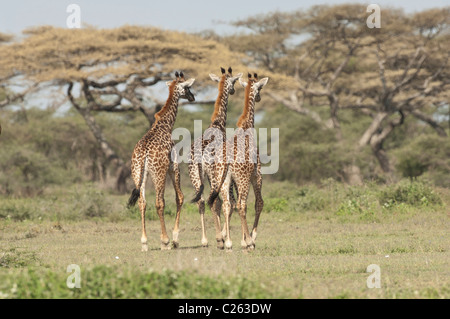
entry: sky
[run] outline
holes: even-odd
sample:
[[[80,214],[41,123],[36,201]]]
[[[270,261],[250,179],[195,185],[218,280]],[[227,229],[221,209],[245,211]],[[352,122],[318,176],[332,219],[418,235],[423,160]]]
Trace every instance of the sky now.
[[[220,1],[212,0],[125,0],[8,0],[1,0],[0,13],[0,32],[16,34],[31,26],[46,25],[65,27],[67,18],[70,14],[65,11],[70,4],[79,4],[81,11],[81,22],[101,28],[109,28],[118,27],[126,24],[159,27],[164,29],[177,30],[189,32],[199,32],[205,30],[213,30],[220,34],[229,34],[239,30],[226,24],[228,22],[235,21],[260,14],[276,11],[290,11],[298,9],[306,9],[315,4],[335,4],[349,2],[367,4],[375,3],[383,7],[391,6],[403,8],[407,12],[415,12],[430,8],[449,6],[450,0],[402,0],[398,1],[386,0],[353,1],[349,0],[308,1],[302,0],[224,0]]]

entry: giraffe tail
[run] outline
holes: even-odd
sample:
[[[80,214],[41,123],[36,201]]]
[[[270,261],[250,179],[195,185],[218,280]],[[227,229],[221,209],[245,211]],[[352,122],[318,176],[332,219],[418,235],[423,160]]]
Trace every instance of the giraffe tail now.
[[[198,159],[196,163],[196,159],[194,156],[194,150],[192,150],[191,157],[192,161],[189,165],[189,174],[191,181],[194,186],[196,192],[195,196],[191,201],[191,203],[198,203],[201,198],[203,194],[204,190],[204,186],[202,178],[202,166],[200,161]],[[195,186],[195,182],[198,181],[201,183],[197,192],[197,187]]]
[[[135,189],[137,188],[133,189],[132,193],[128,201],[127,208],[131,208],[131,207],[135,206],[136,203],[140,196],[140,189]]]
[[[191,201],[191,203],[196,203],[200,200],[204,190],[204,186],[203,183],[202,183],[199,190],[196,194],[196,195]]]
[[[227,170],[226,168],[223,172],[222,170],[222,175],[220,180],[219,183],[216,188],[212,188],[207,202],[210,208],[212,208],[213,205],[220,193],[220,189],[221,189],[223,184],[225,181],[227,174]]]
[[[141,170],[140,177],[139,186],[133,189],[132,193],[129,199],[127,204],[127,208],[130,208],[134,206],[140,197],[140,189],[142,185],[144,178],[145,173],[146,175],[145,166],[146,168],[147,159],[144,159],[143,165],[141,166]]]
[[[219,191],[214,189],[211,192],[207,202],[208,202],[209,207],[211,208],[219,194]]]

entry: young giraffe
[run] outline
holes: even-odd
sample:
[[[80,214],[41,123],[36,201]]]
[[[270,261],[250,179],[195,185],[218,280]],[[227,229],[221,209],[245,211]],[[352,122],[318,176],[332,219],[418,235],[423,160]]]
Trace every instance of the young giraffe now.
[[[171,136],[178,109],[178,103],[180,98],[186,99],[192,103],[196,99],[189,89],[196,79],[185,80],[183,73],[175,72],[176,79],[166,83],[169,87],[169,96],[164,106],[155,116],[155,121],[151,128],[136,145],[132,154],[131,171],[135,186],[127,205],[133,207],[139,198],[139,207],[141,215],[142,229],[141,244],[142,242],[142,251],[148,251],[145,223],[146,200],[145,199],[145,187],[149,172],[156,191],[156,208],[161,224],[161,249],[171,249],[169,245],[170,241],[166,230],[164,218],[164,207],[165,205],[164,196],[166,176],[168,174],[172,181],[176,194],[177,213],[173,233],[173,247],[178,248],[179,219],[184,197],[180,187],[180,174],[176,157],[176,152],[172,151],[174,145]]]
[[[226,175],[227,165],[224,159],[226,155],[226,125],[228,97],[234,94],[235,90],[234,86],[237,80],[241,78],[242,72],[233,77],[231,66],[226,74],[225,69],[221,68],[222,76],[220,77],[210,73],[210,78],[214,81],[218,82],[218,96],[215,103],[214,112],[211,118],[211,123],[205,133],[205,138],[201,137],[194,141],[191,148],[191,161],[189,165],[190,178],[196,192],[196,196],[191,202],[197,203],[201,217],[202,233],[201,243],[205,248],[208,244],[206,234],[204,218],[205,208],[205,201],[202,194],[204,187],[203,181],[205,174],[210,182],[211,188],[210,200],[208,202],[212,209],[215,224],[217,245],[219,249],[223,249],[223,240],[220,225],[220,201],[215,199],[219,193],[220,187]],[[216,150],[222,150],[222,154],[216,154]],[[213,136],[208,138],[208,133]]]
[[[228,140],[227,147],[227,156],[231,156],[233,160],[229,163],[226,177],[224,182],[221,187],[220,193],[223,199],[223,203],[222,207],[224,211],[225,221],[223,232],[223,237],[225,237],[225,245],[227,249],[231,250],[232,246],[229,229],[232,212],[232,191],[231,187],[235,186],[238,196],[236,205],[241,219],[242,235],[241,246],[250,249],[254,249],[258,224],[260,215],[263,208],[263,201],[261,192],[262,188],[262,183],[261,164],[258,152],[256,146],[256,138],[254,135],[254,120],[255,102],[261,102],[260,91],[268,83],[268,78],[264,78],[259,81],[256,73],[253,79],[250,73],[247,82],[240,80],[241,85],[245,88],[245,99],[244,110],[237,124],[237,132],[232,140]],[[255,195],[255,218],[253,228],[251,234],[249,232],[246,218],[247,204],[250,183],[252,184]]]

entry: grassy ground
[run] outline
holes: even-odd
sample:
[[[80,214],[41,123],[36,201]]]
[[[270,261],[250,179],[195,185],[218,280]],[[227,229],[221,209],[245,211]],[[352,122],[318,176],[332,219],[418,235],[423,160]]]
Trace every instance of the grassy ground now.
[[[272,298],[450,298],[450,222],[449,218],[450,194],[449,189],[435,189],[422,183],[403,182],[392,186],[370,185],[358,188],[349,188],[327,180],[321,187],[311,186],[300,187],[285,183],[271,183],[264,186],[265,208],[260,222],[256,251],[244,252],[240,247],[240,221],[236,214],[232,218],[231,231],[234,247],[231,253],[215,249],[214,228],[210,212],[207,225],[210,248],[200,247],[200,221],[195,205],[185,203],[181,221],[180,249],[160,252],[159,234],[160,230],[154,208],[150,206],[148,226],[149,250],[146,254],[140,251],[140,223],[137,209],[127,210],[124,206],[128,196],[111,195],[98,190],[94,185],[77,186],[64,193],[48,193],[39,198],[27,199],[0,198],[0,298]],[[67,267],[72,264],[79,265],[81,273],[81,289],[68,289],[66,283],[68,276]],[[367,284],[367,266],[377,264],[381,270],[381,288],[368,289]],[[166,196],[166,223],[169,231],[173,227],[175,207],[172,192],[168,186]],[[253,222],[253,197],[250,197],[249,224]],[[153,195],[149,193],[148,202],[153,203]]]

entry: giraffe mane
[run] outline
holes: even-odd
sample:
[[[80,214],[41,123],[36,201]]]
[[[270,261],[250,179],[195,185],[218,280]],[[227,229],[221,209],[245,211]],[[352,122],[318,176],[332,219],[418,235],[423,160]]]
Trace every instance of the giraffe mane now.
[[[250,106],[250,95],[252,87],[253,81],[249,78],[248,84],[245,88],[245,100],[244,109],[242,114],[239,119],[237,123],[237,126],[240,127],[246,122],[248,117]]]
[[[166,102],[162,109],[157,113],[155,115],[155,123],[159,121],[163,116],[167,114],[169,109],[170,109],[171,99],[174,93],[175,87],[177,83],[177,80],[174,80],[169,87],[169,97]]]
[[[221,101],[223,97],[224,93],[225,82],[226,78],[225,76],[222,76],[221,80],[219,83],[219,93],[215,103],[215,107],[214,112],[211,118],[211,123],[215,121],[217,117],[220,110],[221,105]]]

